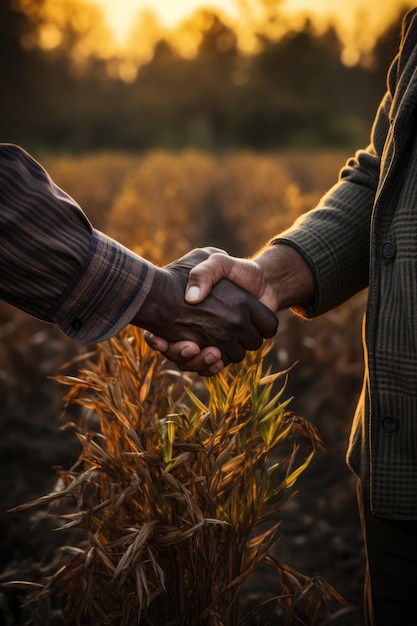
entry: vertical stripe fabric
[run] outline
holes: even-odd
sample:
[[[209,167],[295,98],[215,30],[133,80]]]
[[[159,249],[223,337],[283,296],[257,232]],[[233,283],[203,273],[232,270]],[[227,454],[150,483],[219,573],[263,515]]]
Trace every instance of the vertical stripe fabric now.
[[[82,341],[101,341],[114,335],[130,322],[139,309],[149,290],[155,268],[140,257],[93,228],[80,206],[53,182],[44,168],[20,147],[12,144],[0,144],[0,298],[40,319],[57,324],[69,335]]]

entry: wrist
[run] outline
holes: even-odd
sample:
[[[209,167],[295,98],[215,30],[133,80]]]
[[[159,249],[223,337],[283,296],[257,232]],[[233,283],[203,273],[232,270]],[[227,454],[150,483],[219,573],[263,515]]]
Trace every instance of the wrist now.
[[[165,307],[166,291],[165,284],[166,286],[166,270],[156,267],[155,266],[153,274],[153,280],[146,297],[131,323],[144,329],[154,332],[156,319],[161,319]]]
[[[287,308],[303,305],[314,298],[314,278],[311,269],[302,255],[293,247],[284,243],[278,243],[266,246],[252,259],[260,268],[270,293],[269,297],[275,301],[276,312]]]

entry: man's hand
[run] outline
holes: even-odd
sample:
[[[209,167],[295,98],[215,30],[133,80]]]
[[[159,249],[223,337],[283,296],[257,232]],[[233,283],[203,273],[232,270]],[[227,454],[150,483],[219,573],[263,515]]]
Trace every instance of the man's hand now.
[[[225,367],[220,350],[214,346],[201,349],[196,343],[188,341],[182,341],[170,344],[167,340],[153,334],[145,330],[145,340],[151,348],[164,354],[170,360],[176,363],[177,367],[184,371],[190,371],[197,372],[202,376],[211,376],[219,372]]]
[[[204,351],[204,357],[213,360],[220,354],[212,349],[216,348],[220,351],[222,365],[243,360],[246,350],[254,350],[260,347],[264,338],[270,338],[275,334],[278,323],[274,314],[250,294],[226,280],[220,279],[203,301],[197,304],[189,304],[183,299],[190,269],[207,259],[214,253],[221,257],[226,255],[213,248],[205,248],[192,251],[180,259],[161,269],[157,268],[151,289],[143,305],[132,322],[171,344],[180,344],[168,358],[180,363],[190,358],[186,356],[187,350],[193,352],[196,346]],[[206,362],[200,364],[200,352],[192,369],[208,374],[215,373],[206,366],[214,365]]]
[[[314,297],[314,280],[310,269],[303,257],[294,249],[287,245],[278,244],[264,248],[261,252],[250,260],[231,257],[227,255],[215,252],[190,271],[185,297],[188,303],[200,303],[218,281],[226,278],[252,294],[275,313],[285,308],[304,304]],[[146,340],[152,348],[162,351],[171,360],[181,363],[180,368],[209,375],[221,369],[224,364],[220,361],[214,361],[215,356],[211,351],[209,357],[214,363],[207,368],[206,363],[207,353],[199,350],[198,345],[190,342],[170,343],[161,337],[148,334]]]
[[[249,292],[272,311],[277,312],[279,308],[279,291],[274,289],[273,281],[268,279],[265,270],[255,259],[250,260],[228,256],[223,254],[215,253],[190,271],[184,299],[189,303],[198,303],[205,299],[213,287],[222,279],[227,279]]]

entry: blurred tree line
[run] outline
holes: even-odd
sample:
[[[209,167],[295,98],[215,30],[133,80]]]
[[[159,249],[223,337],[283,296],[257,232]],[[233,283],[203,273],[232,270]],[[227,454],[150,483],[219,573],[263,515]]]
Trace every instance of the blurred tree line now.
[[[180,148],[186,145],[217,150],[242,147],[260,150],[289,146],[306,147],[355,145],[366,143],[375,108],[385,88],[386,70],[398,47],[400,23],[405,10],[398,9],[398,16],[375,42],[369,61],[346,67],[341,60],[342,44],[336,30],[329,26],[325,32],[318,33],[309,22],[277,39],[259,35],[258,51],[250,55],[240,52],[236,34],[217,14],[212,15],[201,35],[200,44],[194,58],[183,58],[166,40],[160,40],[155,46],[151,60],[140,67],[134,79],[128,81],[109,71],[111,59],[88,53],[82,64],[76,62],[76,53],[84,50],[88,27],[76,28],[68,17],[60,44],[49,49],[29,44],[45,25],[40,11],[35,18],[24,10],[25,1],[3,0],[0,4],[0,77],[2,92],[0,103],[0,136],[2,141],[17,142],[31,149],[77,151],[104,149],[144,150],[153,147]],[[38,0],[38,8],[46,0]]]

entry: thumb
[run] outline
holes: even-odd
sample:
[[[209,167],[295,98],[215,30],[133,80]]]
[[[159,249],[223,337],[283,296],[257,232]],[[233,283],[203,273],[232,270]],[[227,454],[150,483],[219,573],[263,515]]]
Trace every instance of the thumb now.
[[[256,297],[260,297],[258,280],[255,280],[257,272],[256,265],[252,262],[247,260],[216,253],[196,266],[190,271],[186,288],[185,297],[186,301],[191,304],[196,304],[204,300],[208,295],[212,287],[223,278],[227,279],[250,293]]]

